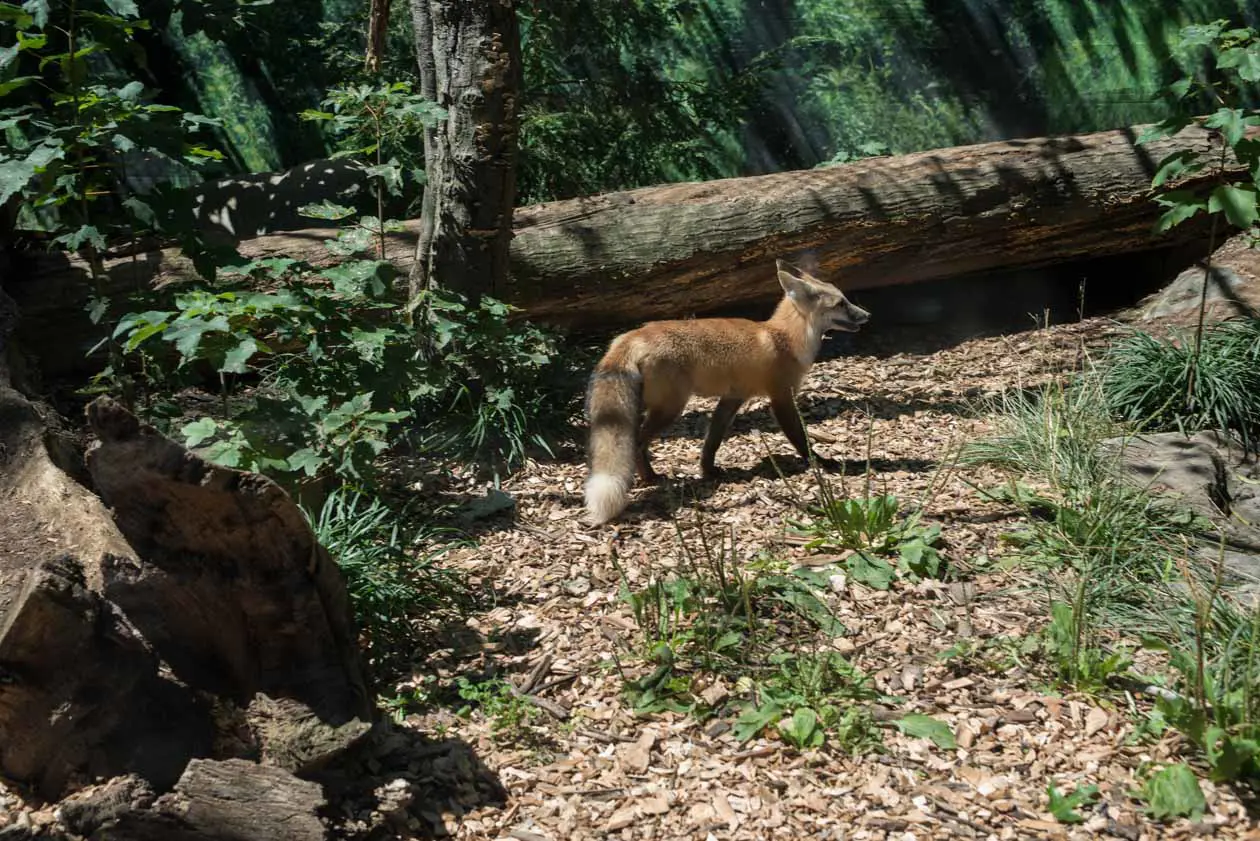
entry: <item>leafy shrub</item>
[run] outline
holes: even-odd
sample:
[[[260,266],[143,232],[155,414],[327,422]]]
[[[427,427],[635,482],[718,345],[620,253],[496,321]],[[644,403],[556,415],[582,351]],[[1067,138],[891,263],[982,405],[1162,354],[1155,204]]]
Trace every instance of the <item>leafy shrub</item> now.
[[[1162,339],[1138,331],[1113,345],[1103,363],[1102,389],[1112,415],[1145,431],[1177,430],[1186,433],[1204,429],[1215,429],[1234,432],[1249,451],[1260,445],[1260,320],[1238,318],[1205,330],[1196,353],[1192,337],[1183,333],[1171,339]]]
[[[556,340],[536,326],[509,324],[510,307],[487,297],[474,309],[454,295],[432,292],[418,329],[403,323],[401,308],[388,300],[389,264],[361,259],[319,270],[286,258],[267,258],[224,273],[245,278],[236,288],[201,289],[175,295],[174,308],[130,313],[119,322],[114,334],[126,356],[134,358],[153,388],[161,393],[210,372],[218,378],[224,403],[217,417],[203,417],[181,427],[187,446],[204,448],[207,457],[221,464],[293,477],[333,474],[357,481],[368,475],[378,457],[410,429],[425,450],[438,455],[488,459],[511,464],[523,457],[529,441],[546,441],[534,431],[538,422],[566,405],[554,399],[546,384],[556,358]],[[111,367],[99,379],[115,375]]]
[[[401,222],[384,218],[387,196],[402,196],[404,185],[424,178],[399,162],[399,146],[422,127],[445,113],[401,83],[359,86],[329,91],[325,111],[307,111],[303,117],[325,124],[346,146],[340,153],[363,157],[378,212],[356,218],[355,210],[327,202],[302,208],[304,215],[341,222],[336,236],[324,244],[342,263],[326,269],[284,258],[269,258],[219,270],[220,284],[175,294],[172,306],[129,313],[120,320],[111,339],[121,343],[121,356],[96,379],[99,388],[136,376],[151,393],[162,394],[215,377],[223,400],[218,414],[197,419],[181,428],[186,443],[220,464],[267,472],[285,479],[333,474],[355,481],[363,479],[384,451],[407,438],[426,455],[486,462],[498,469],[519,463],[530,444],[548,446],[542,430],[553,422],[566,422],[577,389],[569,388],[556,338],[540,328],[513,320],[510,306],[486,296],[473,305],[457,295],[435,288],[403,307],[392,290],[395,271],[385,259],[386,234],[401,229]]]

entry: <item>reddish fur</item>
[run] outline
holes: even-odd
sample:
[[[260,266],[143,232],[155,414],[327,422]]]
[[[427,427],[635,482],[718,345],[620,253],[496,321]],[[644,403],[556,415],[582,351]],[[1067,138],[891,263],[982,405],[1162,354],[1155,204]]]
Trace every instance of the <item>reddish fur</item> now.
[[[845,329],[856,329],[869,315],[848,302],[838,289],[780,264],[779,277],[786,293],[769,320],[759,322],[746,319],[720,318],[653,322],[616,337],[596,368],[589,393],[591,478],[587,490],[587,505],[596,523],[614,518],[626,504],[636,464],[643,479],[654,479],[645,446],[680,414],[692,395],[723,398],[732,402],[731,416],[737,409],[736,401],[769,396],[779,425],[795,424],[798,433],[783,429],[799,452],[804,445],[804,431],[786,414],[795,412],[793,395],[820,348],[822,335],[838,318]],[[724,427],[713,442],[707,441],[702,467],[708,475]],[[646,414],[641,427],[638,418],[641,408]]]

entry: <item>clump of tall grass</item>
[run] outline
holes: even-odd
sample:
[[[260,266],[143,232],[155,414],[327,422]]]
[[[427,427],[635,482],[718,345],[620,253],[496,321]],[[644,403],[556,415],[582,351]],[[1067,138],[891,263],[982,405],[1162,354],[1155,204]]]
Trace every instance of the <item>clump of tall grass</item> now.
[[[1159,692],[1149,728],[1174,727],[1199,749],[1217,781],[1256,777],[1260,770],[1260,606],[1243,607],[1223,589],[1224,566],[1200,559],[1191,536],[1204,524],[1124,477],[1120,462],[1134,429],[1113,416],[1106,370],[1090,369],[1067,384],[1050,384],[1037,391],[1009,391],[992,406],[996,433],[963,449],[962,462],[996,464],[1012,473],[1008,485],[986,491],[1024,507],[1028,528],[1010,539],[1043,571],[1036,586],[1044,592],[1049,619],[1044,650],[1060,681],[1086,691],[1098,691],[1130,668],[1129,650],[1140,645],[1167,653],[1168,685]],[[1253,351],[1243,327],[1229,327],[1212,341],[1234,342],[1234,357]],[[1123,351],[1119,358],[1134,366],[1138,364]],[[1208,354],[1225,353],[1214,343]]]
[[[1131,423],[1141,431],[1178,431],[1188,434],[1205,428],[1233,432],[1248,451],[1255,451],[1260,443],[1260,318],[1230,319],[1205,329],[1197,346],[1192,334],[1180,332],[1163,339],[1138,330],[1113,345],[1103,360],[1101,387],[1110,413],[1117,419]]]
[[[406,529],[399,525],[399,513],[378,498],[343,487],[330,494],[317,515],[306,511],[317,539],[335,561],[343,573],[369,661],[385,672],[404,664],[433,624],[459,615],[471,602],[465,582],[456,571],[441,567],[440,560],[458,541],[454,534],[444,534],[434,530]],[[421,550],[418,546],[428,538],[444,538],[435,549]]]

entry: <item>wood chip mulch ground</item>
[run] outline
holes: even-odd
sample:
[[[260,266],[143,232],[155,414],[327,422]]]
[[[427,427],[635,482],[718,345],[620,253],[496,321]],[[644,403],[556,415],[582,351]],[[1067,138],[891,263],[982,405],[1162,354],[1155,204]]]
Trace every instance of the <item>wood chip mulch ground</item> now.
[[[618,591],[622,581],[612,553],[633,587],[680,564],[680,546],[701,522],[724,527],[744,559],[767,549],[806,563],[806,550],[783,540],[785,519],[798,514],[797,502],[817,492],[761,403],[746,407],[717,457],[727,476],[717,487],[698,483],[699,451],[711,402],[697,401],[653,451],[657,469],[677,481],[661,489],[640,489],[619,527],[591,528],[582,521],[581,490],[586,470],[579,459],[537,462],[502,486],[517,502],[513,521],[479,535],[478,546],[457,551],[450,560],[499,596],[499,603],[471,620],[472,650],[435,652],[429,664],[492,665],[520,685],[528,684],[545,709],[531,741],[497,739],[485,718],[432,711],[405,719],[406,726],[463,742],[504,788],[495,798],[455,769],[425,766],[431,832],[467,839],[730,839],[1123,838],[1260,838],[1242,792],[1202,780],[1209,808],[1202,820],[1160,823],[1146,817],[1135,794],[1151,764],[1184,758],[1175,734],[1156,742],[1131,740],[1144,699],[1100,700],[1053,691],[1043,675],[937,656],[961,642],[1025,634],[1044,624],[1044,611],[1031,602],[1021,572],[994,562],[1009,551],[998,538],[1018,525],[1012,511],[978,498],[972,486],[993,486],[1001,476],[987,469],[950,470],[949,453],[988,428],[972,404],[1005,388],[1034,386],[1079,365],[1085,349],[1105,341],[1115,323],[1095,320],[912,353],[858,346],[854,355],[820,361],[803,385],[803,411],[821,453],[848,461],[847,492],[859,494],[868,457],[875,487],[911,502],[926,499],[928,519],[942,526],[951,564],[975,574],[949,582],[898,583],[885,593],[849,582],[838,608],[848,634],[835,645],[883,691],[900,699],[899,712],[927,713],[949,723],[959,743],[954,751],[887,729],[884,752],[851,757],[829,745],[801,752],[770,736],[741,744],[729,733],[678,713],[636,717],[622,698],[619,671],[635,641],[635,621]],[[1047,785],[1062,791],[1097,784],[1101,796],[1074,826],[1054,821],[1047,808]]]

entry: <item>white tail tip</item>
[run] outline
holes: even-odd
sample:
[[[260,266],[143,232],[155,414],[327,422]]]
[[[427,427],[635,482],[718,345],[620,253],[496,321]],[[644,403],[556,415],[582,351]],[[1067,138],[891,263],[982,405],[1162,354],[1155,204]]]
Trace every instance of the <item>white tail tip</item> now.
[[[615,518],[625,507],[628,501],[629,493],[628,483],[620,477],[604,473],[597,473],[590,476],[586,484],[585,491],[586,507],[594,524],[599,525]]]

